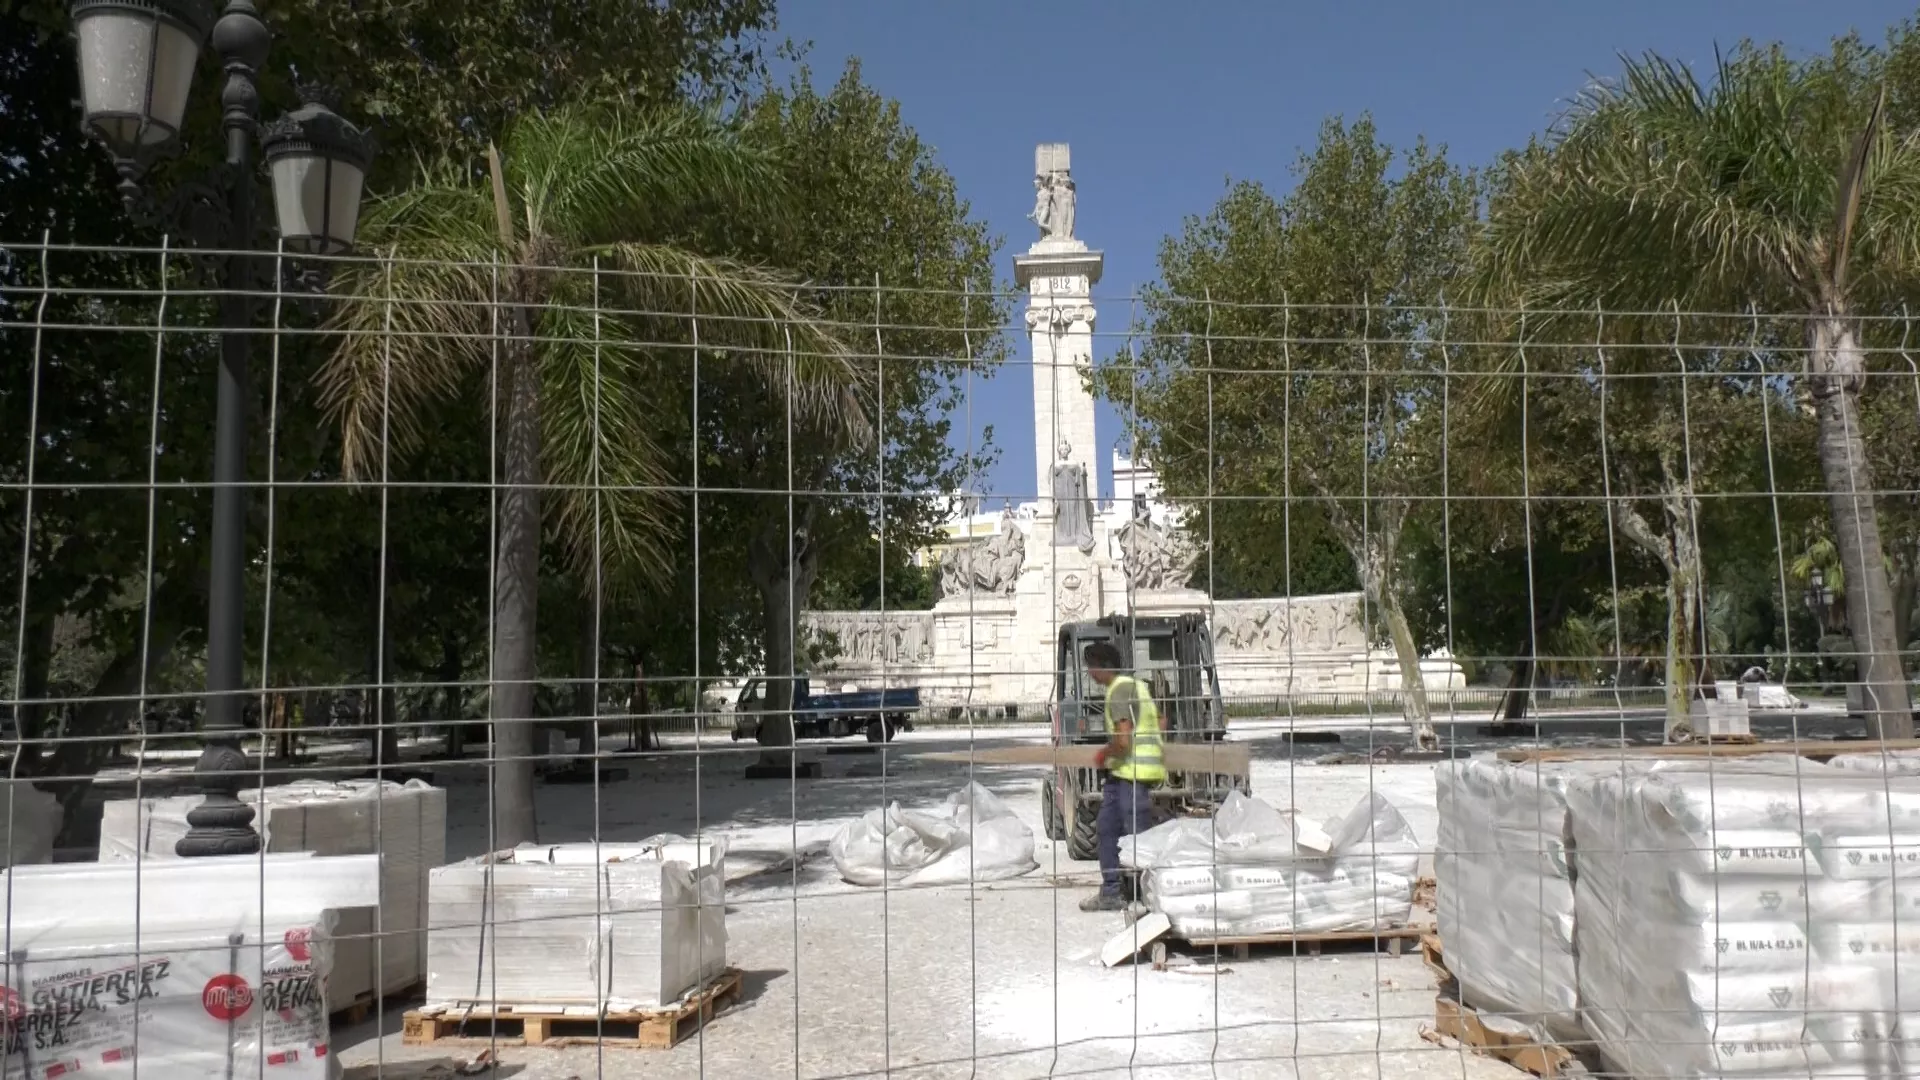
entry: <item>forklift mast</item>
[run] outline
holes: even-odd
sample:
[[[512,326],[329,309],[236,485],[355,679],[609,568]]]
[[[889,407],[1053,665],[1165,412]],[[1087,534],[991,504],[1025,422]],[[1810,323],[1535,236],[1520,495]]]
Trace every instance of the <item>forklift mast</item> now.
[[[1107,736],[1103,689],[1086,673],[1083,655],[1087,646],[1097,642],[1112,643],[1129,665],[1129,672],[1147,687],[1159,710],[1165,738],[1181,741],[1217,740],[1225,734],[1225,713],[1215,667],[1212,639],[1204,617],[1196,613],[1169,617],[1108,616],[1096,621],[1071,623],[1061,627],[1056,660],[1056,683],[1053,696],[1058,710],[1058,735],[1063,742],[1099,742]]]

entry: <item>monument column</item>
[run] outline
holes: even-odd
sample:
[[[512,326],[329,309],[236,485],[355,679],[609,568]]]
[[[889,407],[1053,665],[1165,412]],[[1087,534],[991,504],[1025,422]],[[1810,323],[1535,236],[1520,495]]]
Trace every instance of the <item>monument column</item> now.
[[[1042,234],[1026,253],[1015,257],[1015,281],[1029,292],[1026,316],[1033,370],[1037,493],[1043,518],[1054,518],[1052,482],[1055,467],[1064,462],[1081,466],[1089,480],[1089,494],[1097,473],[1094,401],[1085,383],[1092,360],[1092,336],[1096,313],[1090,298],[1091,286],[1100,280],[1104,256],[1073,236],[1075,190],[1070,172],[1067,144],[1041,144],[1036,151],[1036,206],[1032,216]]]
[[[1015,279],[1029,293],[1026,313],[1034,387],[1036,516],[1016,594],[1018,638],[1013,659],[1025,701],[1046,701],[1052,689],[1055,644],[1060,624],[1100,617],[1104,611],[1101,576],[1106,538],[1092,511],[1098,473],[1094,402],[1088,383],[1093,354],[1094,309],[1090,288],[1100,280],[1104,257],[1073,235],[1076,206],[1068,146],[1059,142],[1036,147],[1034,221],[1041,235],[1025,254],[1015,256]]]

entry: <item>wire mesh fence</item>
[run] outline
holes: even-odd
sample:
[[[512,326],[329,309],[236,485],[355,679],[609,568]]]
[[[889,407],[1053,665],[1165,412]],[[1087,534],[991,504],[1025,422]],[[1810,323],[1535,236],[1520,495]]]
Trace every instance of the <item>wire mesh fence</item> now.
[[[1909,687],[1920,554],[1920,377],[1904,312],[1843,321],[1857,375],[1833,378],[1833,345],[1796,312],[1573,311],[1095,295],[1082,279],[1035,277],[1017,294],[798,285],[665,272],[610,257],[562,267],[338,257],[316,296],[284,255],[255,255],[251,322],[227,327],[203,255],[41,243],[6,246],[0,349],[0,702],[8,727],[6,1072],[411,1070],[439,1062],[537,1075],[1488,1076],[1580,1066],[1606,1075],[1911,1075],[1908,903],[1920,805]],[[237,334],[249,347],[239,566],[213,559],[216,378]],[[240,687],[210,694],[212,593],[223,572],[241,585]],[[1033,420],[1032,486],[981,481]],[[237,839],[201,812],[202,789],[235,793],[253,816]],[[189,835],[237,844],[228,858],[177,858]],[[1096,399],[1122,426],[1096,432]]]

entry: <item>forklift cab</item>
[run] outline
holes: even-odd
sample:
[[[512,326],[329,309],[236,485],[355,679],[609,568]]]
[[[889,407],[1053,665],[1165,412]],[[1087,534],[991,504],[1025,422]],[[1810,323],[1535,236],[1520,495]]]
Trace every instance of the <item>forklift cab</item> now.
[[[1166,617],[1111,616],[1062,626],[1057,638],[1055,679],[1051,712],[1053,741],[1057,745],[1098,743],[1106,741],[1105,690],[1085,671],[1084,649],[1097,642],[1112,643],[1131,664],[1129,673],[1146,685],[1158,709],[1165,742],[1219,741],[1225,737],[1225,714],[1207,621],[1201,614]],[[1094,769],[1055,768],[1042,792],[1042,815],[1048,839],[1067,840],[1070,858],[1093,859],[1097,818],[1104,778]],[[1174,773],[1152,794],[1158,807],[1175,812],[1208,812],[1235,789],[1251,794],[1247,778]]]
[[[1211,639],[1204,616],[1193,614],[1170,617],[1136,618],[1112,615],[1097,621],[1072,623],[1061,627],[1057,643],[1054,694],[1056,740],[1062,744],[1099,742],[1106,740],[1105,690],[1085,672],[1084,649],[1097,642],[1112,643],[1131,663],[1129,673],[1146,685],[1159,711],[1165,737],[1170,741],[1220,740],[1225,734],[1224,706],[1217,679]]]

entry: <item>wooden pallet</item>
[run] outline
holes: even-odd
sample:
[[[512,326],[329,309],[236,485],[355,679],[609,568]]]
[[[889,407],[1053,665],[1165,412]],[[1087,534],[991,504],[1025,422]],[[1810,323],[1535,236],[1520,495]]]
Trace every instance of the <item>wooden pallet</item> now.
[[[1408,943],[1418,941],[1424,931],[1418,927],[1400,927],[1367,931],[1256,935],[1207,939],[1171,939],[1183,942],[1188,950],[1201,951],[1217,950],[1239,961],[1248,960],[1255,946],[1277,946],[1289,948],[1296,955],[1320,956],[1327,946],[1370,944],[1376,950],[1383,947],[1393,956],[1400,956]],[[1165,969],[1169,950],[1169,939],[1165,938],[1152,943],[1150,956],[1156,969]]]
[[[1856,740],[1797,740],[1761,741],[1756,738],[1751,742],[1700,742],[1672,745],[1636,745],[1577,747],[1544,747],[1498,751],[1495,756],[1503,762],[1519,763],[1584,760],[1613,760],[1627,758],[1741,757],[1780,753],[1816,758],[1920,749],[1920,739]]]
[[[350,1026],[362,1023],[378,1011],[382,999],[388,1003],[387,1012],[397,1011],[400,1003],[414,1001],[421,997],[426,986],[423,978],[392,993],[382,994],[369,991],[358,994],[353,1001],[330,1011],[330,1023],[335,1026]]]
[[[1446,967],[1441,940],[1437,933],[1423,933],[1419,940],[1420,953],[1423,961],[1434,973],[1443,987],[1452,981],[1451,971]]]
[[[619,1048],[670,1049],[701,1030],[715,1015],[740,998],[743,977],[738,969],[729,969],[711,983],[674,1006],[666,1009],[600,1012],[595,1006],[570,1006],[547,1003],[448,1006],[442,1010],[411,1010],[404,1017],[403,1043],[411,1046],[438,1043],[496,1043],[507,1046],[559,1046],[589,1044]]]
[[[1591,1072],[1573,1049],[1560,1044],[1538,1042],[1525,1036],[1507,1034],[1488,1027],[1475,1010],[1463,1004],[1444,988],[1436,999],[1435,1032],[1453,1039],[1477,1052],[1506,1062],[1535,1076],[1554,1080],[1590,1076]]]

